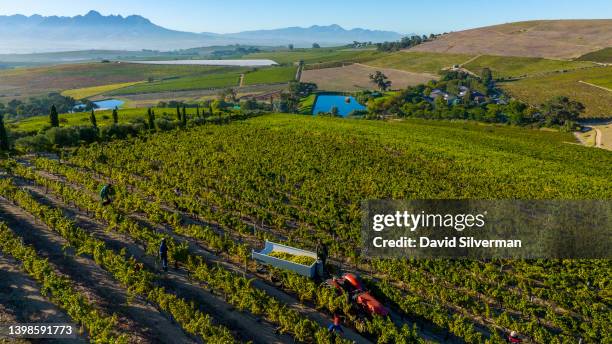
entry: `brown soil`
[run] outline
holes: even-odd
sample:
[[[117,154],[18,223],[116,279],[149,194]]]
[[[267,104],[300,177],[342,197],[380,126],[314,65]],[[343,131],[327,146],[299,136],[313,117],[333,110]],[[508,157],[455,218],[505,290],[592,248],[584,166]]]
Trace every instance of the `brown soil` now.
[[[0,295],[0,323],[72,323],[70,317],[62,310],[42,296],[39,285],[32,279],[18,268],[20,263],[10,257],[0,254]],[[77,339],[50,339],[24,340],[21,342],[52,343],[87,343],[86,339],[80,334]],[[7,340],[7,342],[19,342],[16,340]]]
[[[292,343],[293,339],[289,336],[276,333],[276,327],[260,318],[236,310],[230,305],[225,302],[221,296],[205,289],[198,283],[190,280],[187,273],[181,269],[177,270],[170,268],[168,272],[163,274],[160,279],[160,283],[168,290],[183,298],[196,301],[202,311],[209,314],[215,319],[232,330],[246,341],[250,340],[256,343]],[[156,258],[147,255],[143,247],[135,242],[130,237],[114,232],[108,232],[104,230],[105,226],[101,223],[89,217],[86,213],[74,208],[68,207],[58,199],[50,195],[44,195],[43,188],[31,185],[23,186],[31,192],[42,202],[48,205],[62,209],[67,216],[75,220],[78,226],[89,231],[97,238],[105,241],[108,247],[117,250],[125,248],[129,256],[133,256],[138,261],[144,263],[145,267],[151,270],[159,271],[159,264]]]
[[[265,291],[269,295],[275,298],[281,302],[324,327],[330,324],[332,320],[328,315],[321,313],[310,307],[299,302],[296,298],[273,285],[266,282],[265,274],[247,273],[245,277],[253,279],[252,286]],[[142,224],[146,225],[164,233],[176,240],[183,241],[187,240],[191,252],[202,257],[208,262],[214,264],[218,264],[231,271],[238,273],[244,273],[243,267],[228,261],[208,250],[200,243],[195,239],[180,236],[172,232],[171,229],[161,226],[154,225],[148,222],[144,216],[132,214],[132,219],[136,220]],[[345,332],[344,337],[357,343],[372,343],[350,328],[344,328]],[[91,223],[86,227],[96,226],[95,222],[89,220],[83,212],[73,208],[69,210],[72,214],[71,218],[75,218],[81,221],[88,221]],[[207,225],[215,228],[216,224],[205,223],[190,217],[186,214],[181,212],[185,221],[190,223],[200,225]],[[106,233],[102,231],[101,235],[111,235],[115,237],[119,243],[132,242],[131,238],[114,233]],[[139,253],[130,251],[133,247],[138,245],[131,243],[128,252],[134,255],[137,260],[142,261],[146,261],[148,257],[143,257],[143,253]],[[37,172],[49,179],[63,180],[61,177],[41,171]],[[39,192],[45,192],[40,188],[35,188]],[[51,196],[46,196],[50,199],[56,199]],[[86,225],[80,221],[79,225]],[[170,275],[176,272],[170,271]],[[80,190],[86,193],[87,190]],[[77,187],[72,184],[71,187]]]
[[[55,268],[62,274],[69,276],[75,283],[75,287],[108,314],[116,313],[123,331],[134,336],[138,342],[147,343],[191,343],[195,341],[190,338],[175,324],[150,305],[137,298],[129,299],[126,291],[114,280],[110,274],[103,270],[89,257],[75,256],[71,249],[64,250],[65,240],[20,208],[15,206],[3,198],[0,198],[0,207],[3,211],[3,219],[12,230],[24,239],[25,244],[34,246],[41,257],[46,257]]]
[[[433,41],[422,44],[410,49],[416,51],[451,53],[486,54],[493,55],[541,57],[554,58],[575,58],[590,52],[606,47],[612,46],[612,19],[603,19],[601,20],[553,20],[518,22],[454,32],[443,36]]]
[[[391,89],[401,89],[418,84],[425,83],[438,77],[434,75],[425,73],[416,73],[387,68],[372,67],[360,64],[353,64],[348,66],[342,67],[307,70],[303,71],[301,79],[304,82],[309,82],[316,83],[319,90],[332,91],[353,91],[367,89],[375,89],[376,87],[370,80],[369,75],[379,71],[383,72],[389,79],[392,82]]]

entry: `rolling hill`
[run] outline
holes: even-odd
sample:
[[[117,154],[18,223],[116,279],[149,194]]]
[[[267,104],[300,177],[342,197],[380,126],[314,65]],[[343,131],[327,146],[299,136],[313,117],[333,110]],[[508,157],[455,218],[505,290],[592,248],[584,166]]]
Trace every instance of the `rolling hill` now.
[[[530,21],[510,23],[449,33],[431,42],[425,43],[410,49],[414,51],[493,55],[514,56],[539,57],[566,59],[575,58],[593,51],[612,46],[612,19],[603,19],[601,20],[552,20]]]

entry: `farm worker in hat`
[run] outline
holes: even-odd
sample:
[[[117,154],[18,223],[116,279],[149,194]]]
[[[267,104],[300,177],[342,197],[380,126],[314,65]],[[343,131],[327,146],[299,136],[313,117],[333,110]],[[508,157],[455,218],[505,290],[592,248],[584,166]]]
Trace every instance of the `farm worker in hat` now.
[[[328,249],[326,245],[319,239],[316,248],[317,258],[321,260],[322,264],[325,266],[328,256]]]
[[[336,314],[334,314],[333,321],[328,327],[328,331],[330,332],[339,333],[337,332],[343,333],[345,333],[344,332],[340,324],[341,324],[340,316],[339,316]]]
[[[167,272],[168,270],[168,249],[165,238],[162,238],[161,243],[159,247],[159,254],[162,264],[163,270]]]
[[[103,205],[107,205],[110,204],[111,200],[110,201],[110,196],[112,192],[112,186],[111,184],[107,184],[103,186],[100,192],[100,196]]]
[[[508,338],[508,342],[511,343],[521,343],[522,341],[519,337],[517,332],[512,330]]]

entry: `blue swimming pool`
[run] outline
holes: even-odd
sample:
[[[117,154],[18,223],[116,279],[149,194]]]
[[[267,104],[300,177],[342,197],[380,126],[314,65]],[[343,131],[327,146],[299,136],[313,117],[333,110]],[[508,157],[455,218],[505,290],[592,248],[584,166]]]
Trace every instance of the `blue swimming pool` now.
[[[339,115],[344,116],[342,117],[348,116],[351,112],[356,111],[366,110],[366,107],[359,103],[355,98],[351,96],[337,95],[327,95],[323,94],[318,96],[317,97],[315,104],[313,108],[313,114],[317,114],[323,112],[331,112],[332,108],[337,107]]]

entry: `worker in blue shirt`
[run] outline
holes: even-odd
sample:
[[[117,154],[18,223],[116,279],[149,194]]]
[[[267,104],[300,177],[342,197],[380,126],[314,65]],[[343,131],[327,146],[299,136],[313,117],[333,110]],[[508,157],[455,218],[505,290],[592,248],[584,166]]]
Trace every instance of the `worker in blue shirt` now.
[[[334,314],[333,321],[328,327],[328,332],[339,333],[344,333],[344,332],[340,324],[341,323],[340,316],[339,316],[336,314]]]
[[[161,243],[159,247],[159,254],[162,264],[163,270],[167,272],[168,270],[168,249],[165,238],[162,238]]]
[[[111,200],[110,197],[112,193],[112,186],[111,184],[107,184],[103,186],[100,192],[100,198],[102,202],[103,205],[107,205],[110,204]]]

